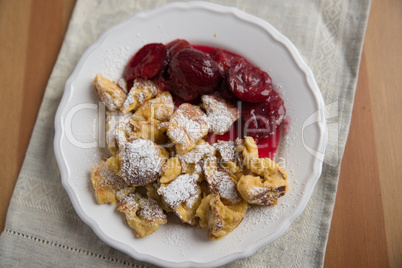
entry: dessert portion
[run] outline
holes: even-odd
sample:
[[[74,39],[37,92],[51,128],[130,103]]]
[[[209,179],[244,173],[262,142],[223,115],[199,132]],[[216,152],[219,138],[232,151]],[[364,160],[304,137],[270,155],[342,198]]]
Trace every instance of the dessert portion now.
[[[192,45],[186,41],[179,39],[165,45],[157,43],[145,45],[132,57],[127,66],[124,79],[114,82],[99,74],[94,77],[94,88],[107,108],[106,127],[106,142],[111,155],[91,169],[91,179],[97,203],[118,203],[117,210],[123,213],[129,226],[134,229],[136,236],[142,238],[155,232],[160,225],[167,223],[167,214],[174,214],[185,224],[205,229],[210,240],[218,240],[232,232],[242,221],[247,210],[257,206],[273,206],[288,191],[287,172],[270,158],[261,156],[260,144],[275,151],[270,142],[279,138],[286,112],[282,98],[274,89],[269,75],[240,56],[218,48]]]
[[[167,184],[161,184],[157,192],[162,196],[163,200],[172,210],[180,219],[182,222],[187,223],[191,225],[197,225],[197,219],[195,218],[195,214],[196,210],[200,204],[202,197],[202,192],[200,187],[198,183],[201,178],[199,174],[194,173],[192,174],[183,174],[178,176],[173,180]]]
[[[126,99],[126,95],[124,91],[117,84],[110,80],[102,76],[101,74],[97,74],[94,80],[94,87],[97,92],[99,97],[105,105],[109,111],[113,112],[120,108],[122,106]]]
[[[213,95],[203,95],[201,99],[202,101],[202,105],[207,115],[208,121],[210,125],[210,131],[215,134],[222,135],[227,132],[236,120],[239,119],[239,110],[235,107],[217,96]]]
[[[197,145],[195,144],[208,134],[209,127],[209,123],[207,117],[203,111],[199,107],[187,103],[183,103],[173,114],[170,120],[168,125],[166,135],[170,138],[172,142],[176,144],[176,151],[180,154],[185,153],[189,151]]]
[[[167,219],[166,215],[163,211],[163,209],[159,206],[158,202],[151,198],[145,197],[137,193],[126,196],[120,203],[117,208],[118,211],[123,212],[126,216],[127,223],[135,230],[137,237],[141,238],[151,234],[161,225],[167,223]]]
[[[162,170],[162,165],[166,162],[167,156],[163,148],[159,146],[150,140],[139,138],[131,142],[126,143],[122,152],[118,155],[120,170],[119,174],[124,181],[129,185],[140,186],[149,184],[155,182],[160,177]]]
[[[196,212],[196,214],[199,218],[199,223],[200,227],[208,230],[208,237],[212,240],[218,240],[225,236],[231,232],[240,224],[243,218],[248,206],[246,202],[242,201],[234,205],[225,205],[221,200],[219,194],[210,194],[203,198],[201,203]]]
[[[116,111],[106,111],[106,141],[108,148],[112,155],[116,155],[119,152],[123,150],[125,144],[130,141],[134,140],[134,129],[132,124],[129,123],[132,118],[132,113],[123,114],[120,110]]]
[[[137,79],[133,82],[133,85],[123,103],[122,106],[119,107],[123,113],[127,113],[131,111],[136,110],[146,101],[154,97],[158,92],[158,87],[152,82],[147,80]]]
[[[91,168],[91,178],[92,184],[94,188],[97,202],[101,204],[106,203],[110,203],[114,204],[116,201],[120,201],[130,193],[132,193],[135,191],[135,187],[129,185],[119,176],[114,172],[116,163],[115,158],[111,157],[106,161],[103,160],[96,165],[95,167]]]

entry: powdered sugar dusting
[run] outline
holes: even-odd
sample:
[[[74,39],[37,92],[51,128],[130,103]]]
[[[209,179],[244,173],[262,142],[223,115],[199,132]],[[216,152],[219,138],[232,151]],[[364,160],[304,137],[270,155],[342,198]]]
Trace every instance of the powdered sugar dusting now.
[[[192,208],[199,203],[196,202],[198,198],[201,194],[201,190],[198,194],[195,194],[191,196],[185,201],[187,206],[187,207]]]
[[[143,104],[146,98],[146,96],[145,92],[142,91],[138,93],[137,98],[138,102],[141,104]]]
[[[107,124],[106,141],[109,147],[117,149],[121,151],[126,143],[128,142],[128,134],[130,131],[130,125],[129,121],[132,115],[131,113],[125,114],[119,111],[112,112],[108,112],[106,120]]]
[[[197,193],[199,187],[196,183],[197,178],[198,180],[198,175],[194,174],[190,175],[189,174],[185,174],[179,176],[166,187],[160,187],[157,192],[162,195],[165,201],[170,207],[174,208],[187,200],[193,196]]]
[[[127,63],[127,59],[131,56],[132,52],[130,45],[124,44],[119,42],[114,46],[110,47],[103,52],[99,60],[99,64],[94,66],[94,68],[90,68],[90,73],[95,74],[101,69],[103,73],[115,80],[116,80],[122,76],[124,72],[124,68]]]
[[[133,104],[135,100],[134,97],[135,99],[134,95],[134,91],[130,91],[125,100],[123,104],[123,107],[126,109],[128,109],[130,106],[131,105]]]
[[[124,109],[122,110],[125,112],[130,110],[134,110],[138,109],[139,106],[156,95],[158,91],[158,88],[156,84],[151,81],[139,79],[135,79],[132,88],[130,89],[128,94],[123,104],[122,105]]]
[[[116,84],[127,94],[128,93],[127,84],[126,80],[123,78],[119,78],[121,79],[118,79]]]
[[[105,190],[113,188],[121,189],[127,187],[127,184],[118,176],[113,172],[109,170],[105,161],[103,161],[91,169],[94,172],[98,173],[97,180],[96,179],[97,184],[100,188]]]
[[[227,173],[223,171],[216,171],[213,177],[213,179],[212,188],[216,190],[222,198],[229,200],[232,204],[233,204],[237,203],[241,201],[241,199],[237,190],[237,187],[235,183]]]
[[[132,185],[140,184],[145,184],[150,183],[156,180],[159,175],[160,177],[162,170],[162,166],[165,160],[159,155],[160,151],[156,144],[155,145],[152,141],[139,138],[125,145],[122,157],[121,164],[121,174],[122,178]]]
[[[213,145],[217,150],[220,154],[223,161],[229,162],[235,160],[235,156],[234,145],[235,145],[233,141],[219,141],[213,144]]]
[[[176,251],[180,252],[180,255],[187,256],[191,251],[196,244],[196,240],[193,239],[194,235],[194,229],[188,225],[180,224],[182,223],[174,224],[175,223],[163,226],[164,228],[163,238],[162,241],[166,247],[172,248]]]
[[[263,207],[257,206],[247,211],[248,215],[244,219],[245,223],[244,225],[245,227],[244,232],[252,231],[253,226],[259,225],[263,225],[268,227],[272,224],[278,221],[282,218],[286,216],[285,213],[289,211],[289,203],[282,201],[278,205],[270,207]]]
[[[231,107],[222,100],[218,100],[215,96],[209,95],[203,95],[202,98],[203,106],[206,111],[211,131],[216,134],[223,134],[228,131],[234,122],[238,119],[239,115],[237,108]]]
[[[209,123],[205,114],[196,106],[188,104],[182,104],[174,113],[171,118],[167,133],[167,134],[172,140],[174,142],[180,145],[184,151],[191,148],[198,140],[207,135],[209,127]]]
[[[252,187],[250,187],[247,192],[248,192],[250,196],[259,196],[259,195],[264,193],[267,192],[267,188],[256,186]]]
[[[175,118],[177,125],[183,128],[191,141],[193,141],[197,140],[202,137],[202,125],[198,122],[193,120],[182,112],[179,112]]]
[[[192,150],[190,152],[183,154],[179,154],[177,155],[184,170],[186,169],[187,164],[195,164],[199,162],[204,156],[210,155],[214,155],[215,151],[214,147],[209,144],[205,142],[198,145]]]
[[[130,194],[123,199],[119,205],[119,207],[124,207],[124,212],[134,213],[138,210],[140,206],[135,197],[138,195],[134,194]]]
[[[140,197],[139,202],[141,208],[139,212],[139,216],[149,221],[153,221],[156,219],[162,220],[166,220],[166,216],[163,211],[163,210],[159,205],[157,201],[151,198],[141,198]]]
[[[182,144],[190,144],[190,141],[188,141],[187,136],[187,134],[184,129],[176,127],[169,127],[168,130],[168,135],[175,143]]]
[[[202,165],[202,161],[199,161],[199,162],[195,164],[194,169],[194,173],[201,174],[202,174],[203,170]]]

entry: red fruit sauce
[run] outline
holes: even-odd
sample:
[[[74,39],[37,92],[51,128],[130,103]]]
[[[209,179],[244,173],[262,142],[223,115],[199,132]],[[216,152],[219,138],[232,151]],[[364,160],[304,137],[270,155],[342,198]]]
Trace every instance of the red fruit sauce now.
[[[161,44],[147,44],[137,52],[130,61],[126,69],[126,80],[128,85],[132,85],[134,79],[139,78],[152,80],[159,85],[161,89],[170,91],[173,95],[175,108],[185,102],[197,105],[201,103],[200,96],[206,94],[215,94],[238,107],[241,115],[239,120],[234,123],[229,131],[222,135],[210,133],[204,139],[212,144],[219,140],[227,141],[250,136],[254,138],[258,146],[259,156],[273,158],[278,148],[282,131],[286,124],[286,111],[283,100],[278,92],[273,89],[271,77],[267,73],[251,63],[241,56],[226,50],[209,46],[192,44],[182,39],[177,39],[165,45]]]

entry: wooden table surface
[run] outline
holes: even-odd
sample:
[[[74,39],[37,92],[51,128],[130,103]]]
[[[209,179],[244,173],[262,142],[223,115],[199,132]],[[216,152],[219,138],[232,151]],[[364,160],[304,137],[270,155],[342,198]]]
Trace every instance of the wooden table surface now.
[[[402,42],[402,0],[373,0],[364,46],[350,132],[342,164],[337,196],[325,259],[325,267],[402,267],[402,175],[398,175],[398,168],[402,163],[402,142],[400,136],[402,132],[402,55],[400,51]],[[74,0],[20,0],[16,1],[0,0],[0,90],[2,98],[0,100],[0,179],[0,230],[3,230],[7,209],[18,174],[22,164],[46,85],[57,57],[74,5]]]

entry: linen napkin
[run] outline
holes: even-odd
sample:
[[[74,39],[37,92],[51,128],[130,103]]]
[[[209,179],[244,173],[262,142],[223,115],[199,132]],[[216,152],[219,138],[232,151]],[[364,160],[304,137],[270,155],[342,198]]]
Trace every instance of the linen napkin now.
[[[64,42],[46,89],[44,97],[23,166],[20,173],[9,207],[5,229],[0,237],[0,267],[17,267],[93,267],[118,266],[147,267],[152,265],[139,262],[105,244],[94,233],[77,215],[61,183],[60,175],[53,151],[54,127],[54,116],[62,96],[65,82],[71,74],[81,55],[105,30],[139,12],[149,10],[172,1],[158,0],[115,0],[111,1],[89,0],[78,0],[75,7]],[[225,267],[319,267],[323,265],[327,241],[336,194],[341,160],[344,150],[349,128],[363,42],[371,0],[315,0],[297,1],[252,0],[246,1],[215,0],[211,2],[234,7],[268,21],[294,43],[313,72],[326,102],[329,133],[329,142],[324,162],[322,175],[304,212],[291,226],[282,237],[262,248],[250,257],[229,263]]]

